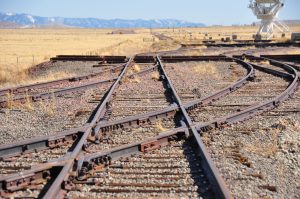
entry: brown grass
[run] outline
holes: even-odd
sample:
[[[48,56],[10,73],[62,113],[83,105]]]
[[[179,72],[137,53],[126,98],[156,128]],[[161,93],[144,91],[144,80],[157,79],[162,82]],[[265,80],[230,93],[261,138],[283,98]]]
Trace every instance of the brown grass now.
[[[157,129],[161,132],[163,132],[167,130],[168,129],[164,128],[161,122],[162,121],[158,121],[155,126],[156,128]]]
[[[154,44],[157,46],[156,50],[164,50],[168,48],[176,49],[178,46],[172,46],[165,47],[160,41],[154,40],[148,29],[138,29],[134,31],[138,34],[108,34],[113,31],[110,29],[25,29],[5,30],[1,29],[0,34],[0,87],[7,87],[22,84],[34,83],[38,81],[48,81],[66,76],[63,74],[53,74],[53,76],[49,75],[49,77],[41,77],[41,79],[35,79],[31,77],[28,77],[27,72],[29,68],[59,54],[97,55],[121,55],[132,56],[139,53],[143,53],[151,51]]]
[[[132,76],[130,76],[136,73],[140,72],[140,70],[141,70],[139,65],[137,64],[135,64],[133,65],[127,70],[127,74],[126,75],[130,77],[128,78],[132,78]]]
[[[14,106],[15,108],[15,103],[13,99],[14,99],[14,94],[10,93],[7,93],[5,94],[6,98],[6,107],[9,109],[13,109]]]
[[[140,83],[142,81],[138,78],[137,77],[133,78],[130,82],[135,83]]]
[[[139,70],[141,70],[139,65],[135,64],[132,66],[132,68],[133,72],[137,73],[141,71]]]
[[[217,39],[234,34],[238,35],[239,39],[251,39],[253,34],[257,31],[257,27],[247,26],[239,27],[208,27],[200,28],[156,29],[151,31],[161,33],[167,36],[174,38],[174,40],[159,40],[153,36],[149,29],[139,29],[133,30],[138,34],[110,34],[113,29],[11,29],[4,29],[0,30],[0,87],[4,87],[50,80],[66,76],[62,74],[46,77],[42,77],[42,79],[35,79],[27,75],[28,69],[33,66],[59,54],[97,55],[121,55],[132,56],[139,53],[153,52],[169,50],[174,50],[180,47],[179,43],[201,43],[202,40],[210,37]],[[202,48],[185,53],[192,55],[197,55],[201,54]],[[291,32],[300,32],[300,26],[291,26]],[[297,49],[292,49],[285,53],[292,54],[297,53]],[[286,38],[290,38],[290,33],[287,33]],[[276,35],[276,38],[282,39],[280,35]]]
[[[206,53],[204,53],[202,49],[194,49],[196,50],[191,50],[184,52],[184,55],[187,56],[197,56],[206,55]]]
[[[167,36],[169,36],[173,38],[178,42],[191,43],[201,43],[202,40],[206,40],[210,38],[211,37],[215,40],[221,40],[221,38],[223,38],[234,35],[235,34],[237,35],[239,40],[243,40],[252,39],[252,35],[255,34],[258,29],[258,26],[223,26],[221,27],[217,26],[214,26],[210,27],[193,28],[175,29],[171,29],[153,30],[156,32],[162,32]],[[281,38],[281,33],[275,33],[275,39],[279,41],[285,41],[285,40],[290,38],[291,36],[291,32],[296,32],[300,32],[300,27],[299,25],[297,26],[290,26],[291,31],[287,33],[285,38]]]
[[[150,99],[144,99],[144,102],[149,103],[151,102]]]
[[[29,93],[27,91],[25,97],[25,102],[23,106],[25,110],[30,111],[34,110],[34,106],[33,106],[31,97],[27,94]]]
[[[128,76],[124,76],[120,81],[120,84],[122,84],[130,82],[130,78],[129,80]]]
[[[46,116],[50,117],[54,116],[54,115],[56,111],[56,99],[54,95],[53,93],[53,95],[47,102],[43,101],[44,100],[39,101],[39,106],[42,111],[43,111]]]
[[[75,74],[73,73],[67,73],[62,71],[60,72],[49,72],[47,75],[38,77],[33,77],[28,75],[27,68],[22,71],[16,71],[1,69],[0,67],[0,88],[3,87],[12,87],[12,86],[28,84],[45,82],[75,76]]]
[[[2,65],[0,65],[0,83],[1,87],[6,86],[10,86],[14,85],[12,83],[16,84],[20,84],[27,80],[28,78],[28,74],[27,69],[18,69],[18,68],[13,66],[11,67],[5,67]]]
[[[152,79],[158,81],[160,77],[160,76],[159,72],[156,71],[152,73],[151,76]]]
[[[205,75],[209,75],[215,78],[220,78],[220,75],[216,67],[213,63],[209,62],[204,62],[199,64],[197,63],[194,67],[193,65],[193,70],[196,74]]]
[[[271,134],[271,138],[268,143],[264,142],[265,143],[260,143],[262,142],[258,140],[252,144],[249,144],[245,146],[245,150],[249,151],[256,154],[261,155],[268,158],[275,155],[278,151],[278,149],[279,151],[277,142],[278,140],[278,135],[280,132],[280,130],[276,128],[270,128],[272,129],[265,130],[261,130],[260,133],[265,134],[267,134],[265,133]]]
[[[268,60],[264,60],[259,62],[261,63],[259,64],[270,65],[270,62]]]

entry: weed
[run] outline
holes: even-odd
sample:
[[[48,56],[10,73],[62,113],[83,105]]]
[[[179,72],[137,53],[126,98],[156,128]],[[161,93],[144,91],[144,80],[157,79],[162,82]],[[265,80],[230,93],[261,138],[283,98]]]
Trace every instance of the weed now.
[[[130,82],[135,83],[140,83],[141,81],[139,78],[135,77],[134,78],[130,80]]]
[[[144,100],[146,103],[150,103],[151,102],[150,99],[146,99]]]
[[[132,70],[136,73],[140,72],[140,70],[141,70],[139,65],[135,64],[132,66]]]
[[[49,117],[50,117],[54,116],[56,108],[56,102],[54,94],[53,95],[50,100],[49,100],[47,104],[45,104],[45,102],[41,100],[39,103],[40,107],[45,114],[46,115]]]
[[[196,74],[205,75],[209,75],[215,78],[220,78],[220,74],[219,74],[217,69],[215,65],[213,63],[209,62],[203,62],[205,63],[197,64],[194,66],[193,65],[193,70]]]
[[[34,108],[32,102],[32,98],[28,95],[28,91],[26,91],[25,98],[25,102],[23,107],[28,111],[30,111],[34,110]]]
[[[166,130],[166,128],[164,128],[161,122],[162,121],[158,121],[156,124],[156,129],[157,129],[161,132],[167,131]]]
[[[14,94],[9,92],[5,94],[6,98],[6,107],[11,110],[15,106],[14,99]]]
[[[264,61],[260,61],[260,64],[266,65],[270,65],[270,62],[267,60],[262,60]]]
[[[160,75],[159,72],[155,71],[157,72],[153,72],[151,75],[151,78],[154,80],[158,81],[160,79]]]
[[[120,81],[120,84],[124,84],[130,82],[129,78],[127,77],[129,76],[127,76],[123,77]]]

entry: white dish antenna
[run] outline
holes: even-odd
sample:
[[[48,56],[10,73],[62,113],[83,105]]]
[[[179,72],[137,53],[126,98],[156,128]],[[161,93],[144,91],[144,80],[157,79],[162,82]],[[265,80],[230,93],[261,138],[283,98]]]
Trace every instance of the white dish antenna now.
[[[261,25],[257,33],[257,35],[259,35],[267,39],[271,39],[273,36],[275,28],[276,29],[282,33],[290,31],[289,30],[289,28],[282,22],[277,19],[279,12],[284,6],[284,0],[250,0],[250,4],[249,7],[261,22]]]

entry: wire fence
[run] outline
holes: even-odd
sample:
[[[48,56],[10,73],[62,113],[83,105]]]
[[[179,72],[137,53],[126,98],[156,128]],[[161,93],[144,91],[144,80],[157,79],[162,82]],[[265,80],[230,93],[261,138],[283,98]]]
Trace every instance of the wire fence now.
[[[32,55],[25,56],[23,55],[3,55],[5,56],[0,56],[0,67],[16,67],[21,69],[22,68],[28,68],[36,65],[48,59],[49,61],[49,58]]]

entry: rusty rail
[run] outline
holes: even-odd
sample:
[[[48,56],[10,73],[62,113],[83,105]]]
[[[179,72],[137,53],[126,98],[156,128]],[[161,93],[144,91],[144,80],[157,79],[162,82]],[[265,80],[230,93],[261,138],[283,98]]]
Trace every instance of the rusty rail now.
[[[58,90],[51,92],[22,96],[17,97],[13,99],[12,100],[12,101],[17,102],[23,102],[29,99],[33,101],[43,100],[46,99],[50,98],[54,96],[60,96],[69,93],[79,91],[98,86],[104,84],[110,83],[116,80],[118,78],[111,78],[113,79],[104,80],[74,87],[66,88]],[[27,89],[32,89],[41,86],[43,87],[56,85],[56,81],[53,85],[51,81],[47,83],[41,84],[35,84],[27,86],[22,87],[22,90],[26,88]],[[157,66],[153,66],[153,67],[144,70],[133,74],[128,76],[128,77],[143,75],[152,71],[156,70]],[[0,101],[0,107],[2,107],[6,105],[7,99]],[[76,79],[75,81],[79,81],[81,79],[78,77],[74,78],[71,78],[71,80]],[[8,89],[11,90],[7,92],[11,92],[18,91],[20,92],[20,90],[16,89],[18,90]],[[86,77],[88,76],[83,76],[83,77],[88,79],[91,75],[90,74],[88,78]],[[70,77],[69,79],[61,80],[63,81],[68,80],[66,81],[70,81]],[[98,74],[92,76],[99,75],[99,73],[96,73]],[[120,65],[116,67],[120,68]],[[122,68],[124,67],[122,64]],[[61,83],[63,82],[58,82]]]
[[[52,61],[98,61],[104,63],[124,63],[128,61],[127,57],[125,56],[100,56],[76,55],[57,55],[57,56],[50,59]]]
[[[93,127],[89,124],[84,127],[83,129],[79,129],[75,131],[71,132],[65,132],[65,137],[63,136],[59,138],[55,139],[51,139],[44,142],[46,140],[35,140],[38,142],[31,145],[25,142],[22,143],[23,145],[11,151],[16,151],[19,153],[29,152],[29,150],[35,150],[34,147],[39,145],[43,147],[47,146],[50,147],[58,146],[67,142],[74,139],[81,140],[77,144],[74,150],[66,157],[64,167],[60,167],[59,171],[61,171],[59,175],[52,184],[51,191],[46,193],[45,197],[49,197],[50,198],[54,196],[63,196],[63,192],[62,189],[68,189],[70,185],[67,181],[69,174],[71,168],[74,163],[74,159],[78,154],[82,147],[79,146],[84,146],[85,140],[89,137],[88,134],[92,136]],[[97,115],[96,113],[95,118],[98,118],[104,115],[106,107],[105,101],[98,110]],[[147,143],[149,142],[143,144],[142,150],[149,150],[149,147],[152,148],[153,143]],[[14,182],[18,185],[20,181],[24,181],[24,179],[17,178]],[[29,174],[35,176],[36,172],[30,174],[30,170],[25,172]],[[7,151],[3,151],[3,154],[7,155]],[[31,184],[34,180],[35,182],[35,178],[30,177],[32,178]],[[39,170],[38,174],[42,172],[43,174],[43,170]],[[91,123],[97,122],[94,119]],[[50,166],[47,171],[51,170]],[[113,92],[109,92],[109,96]],[[185,129],[184,131],[186,135],[187,134]],[[29,182],[25,180],[24,183]],[[76,133],[76,136],[73,135]],[[183,130],[181,127],[181,131]],[[113,89],[114,87],[110,88]],[[17,187],[14,188],[17,189]]]
[[[273,60],[268,59],[272,65],[282,68],[291,73],[292,74],[286,74],[275,70],[269,69],[265,71],[276,76],[280,76],[281,77],[290,80],[291,82],[287,89],[279,95],[272,99],[262,103],[258,105],[251,106],[240,112],[229,115],[222,118],[219,118],[209,122],[201,124],[196,124],[196,127],[199,132],[207,131],[208,129],[215,128],[222,128],[233,124],[239,122],[244,121],[253,117],[260,114],[273,109],[277,107],[284,101],[288,98],[292,96],[297,89],[299,85],[299,75],[296,70],[292,67],[286,64]],[[257,60],[258,59],[264,60],[267,58],[262,58],[250,56],[246,56],[248,59],[252,57]],[[259,67],[258,70],[260,70],[264,67]],[[255,69],[257,66],[252,64]]]
[[[265,58],[276,60],[281,61],[295,61],[299,62],[300,60],[300,54],[284,54],[286,55],[280,54],[282,55],[278,54],[280,55],[260,55],[260,57]]]
[[[132,57],[127,63],[117,79],[110,88],[104,98],[101,104],[98,108],[91,122],[86,124],[82,129],[77,129],[78,137],[75,137],[76,141],[72,151],[68,155],[67,159],[56,174],[51,176],[52,177],[56,176],[51,185],[49,190],[41,197],[48,198],[55,198],[60,196],[62,197],[64,192],[63,189],[67,189],[68,185],[65,181],[69,176],[74,164],[77,164],[75,159],[79,154],[84,147],[93,129],[92,127],[103,117],[109,103],[112,97],[114,91],[120,83],[120,82],[126,71],[132,62]],[[30,177],[26,181],[27,177],[22,175],[17,178],[13,178],[14,180],[13,182],[15,185],[14,189],[23,188],[24,184],[29,183],[31,184],[38,179],[44,178],[44,175],[36,175],[44,172],[44,166],[42,169],[38,168],[39,172],[31,171],[26,171]],[[49,165],[46,170],[48,171],[53,168],[53,165]],[[9,191],[4,186],[5,191],[0,192],[3,195],[5,195],[6,191]],[[7,183],[7,179],[3,179],[1,182]],[[47,143],[48,147],[51,146],[48,139]],[[45,145],[45,142],[41,143]],[[55,141],[57,142],[57,138]],[[26,145],[27,147],[30,145]],[[20,148],[17,149],[20,150]]]
[[[66,78],[61,79],[47,82],[32,84],[21,86],[14,87],[2,89],[0,89],[0,96],[2,96],[6,94],[7,93],[13,93],[13,94],[25,92],[28,90],[41,88],[45,88],[51,86],[57,85],[61,83],[68,82],[72,82],[79,81],[85,79],[89,79],[93,77],[102,75],[103,73],[111,71],[112,72],[116,72],[122,70],[122,69],[124,66],[124,64],[121,64],[111,69],[105,70],[100,72],[82,76],[77,76]]]
[[[104,167],[110,165],[112,161],[118,160],[120,158],[128,157],[135,154],[148,152],[154,150],[158,149],[164,146],[168,145],[169,141],[176,139],[181,139],[179,138],[185,137],[186,128],[182,127],[178,127],[168,131],[164,132],[157,136],[152,138],[148,138],[142,141],[134,143],[124,145],[102,152],[93,153],[85,156],[80,157],[78,161],[79,162],[77,172],[77,180],[81,180],[85,179],[88,173],[92,170],[97,167]]]
[[[162,79],[168,84],[173,94],[177,104],[164,110],[150,113],[144,118],[145,114],[140,115],[108,123],[99,122],[105,111],[114,91],[130,63],[130,60],[116,81],[109,90],[103,102],[99,108],[92,122],[81,128],[71,131],[66,132],[59,138],[52,136],[53,140],[47,140],[43,138],[38,138],[34,143],[27,141],[19,143],[18,147],[12,148],[8,145],[0,148],[0,154],[3,159],[9,151],[13,151],[19,154],[32,150],[36,150],[35,146],[48,147],[56,147],[72,139],[79,140],[72,151],[62,159],[56,162],[43,165],[25,172],[21,175],[10,175],[0,179],[0,183],[5,190],[17,190],[23,188],[28,183],[33,184],[40,180],[49,178],[49,174],[57,177],[48,191],[44,196],[46,198],[58,197],[62,199],[64,191],[72,188],[72,183],[69,178],[69,175],[78,174],[79,178],[87,171],[85,165],[94,166],[100,163],[109,164],[109,161],[131,154],[139,153],[157,149],[164,146],[175,137],[183,137],[188,136],[194,139],[198,147],[199,153],[204,161],[203,166],[208,174],[210,181],[214,185],[215,193],[221,197],[231,197],[230,193],[224,185],[223,181],[218,175],[218,173],[205,149],[197,130],[201,133],[209,127],[220,128],[252,117],[277,106],[295,91],[299,83],[299,77],[297,72],[291,67],[283,63],[272,60],[273,64],[284,68],[292,74],[290,75],[283,73],[277,73],[269,68],[269,72],[287,79],[294,79],[289,86],[282,94],[271,100],[260,105],[249,107],[243,111],[226,117],[215,120],[205,124],[192,123],[186,110],[192,109],[197,105],[205,105],[237,89],[254,77],[254,72],[252,66],[240,60],[233,59],[241,63],[247,68],[248,72],[247,76],[233,85],[224,89],[223,90],[204,99],[194,101],[195,104],[191,103],[184,105],[178,96],[165,71],[160,59],[158,56],[159,65],[159,69],[163,75]],[[87,139],[96,135],[98,131],[109,131],[116,128],[122,128],[122,125],[141,125],[149,120],[159,117],[169,117],[179,111],[183,116],[182,127],[176,128],[157,137],[145,140],[141,142],[124,146],[110,150],[110,152],[102,152],[93,154],[86,156],[80,156],[80,152],[85,145]],[[77,137],[71,137],[77,134]]]
[[[225,184],[225,183],[218,171],[205,147],[204,144],[201,139],[200,136],[193,125],[193,123],[182,103],[180,98],[175,89],[172,83],[165,70],[162,62],[160,58],[158,57],[157,57],[160,67],[161,72],[165,80],[170,88],[173,94],[177,104],[178,105],[184,121],[183,122],[185,123],[191,134],[190,136],[193,137],[197,144],[197,149],[198,153],[202,160],[201,162],[204,169],[206,171],[207,177],[209,180],[213,190],[216,198],[233,198],[230,191],[229,190]]]
[[[44,196],[44,198],[55,198],[58,196],[63,196],[63,188],[64,186],[67,182],[66,181],[68,178],[74,167],[76,167],[77,162],[76,159],[80,152],[83,148],[87,141],[87,140],[93,129],[90,126],[83,134],[72,151],[70,155],[70,159],[65,165],[62,169],[58,176],[55,179],[51,186],[47,192]],[[90,123],[91,126],[94,126],[104,115],[115,90],[119,84],[125,73],[132,61],[132,57],[126,65],[116,81],[115,82],[111,87],[107,93],[107,94],[104,99]]]
[[[299,47],[300,45],[300,44],[289,42],[270,43],[267,42],[248,42],[244,43],[213,43],[201,44],[207,47],[242,47],[255,46],[257,48],[274,47],[291,47],[289,46]]]
[[[78,137],[79,132],[84,130],[80,128],[79,130],[75,129],[67,131],[52,135],[42,137],[12,144],[4,145],[0,146],[0,158],[6,158],[18,155],[32,151],[37,150],[42,150],[48,148],[61,146],[61,145],[74,137]],[[91,135],[91,140],[96,139],[94,138],[100,139],[102,133],[109,132],[115,129],[123,128],[131,126],[140,126],[148,122],[153,122],[161,118],[166,118],[174,116],[177,111],[179,110],[178,106],[175,104],[171,106],[164,109],[143,114],[141,114],[114,121],[108,122],[99,122],[95,127]],[[254,78],[254,71],[252,66],[238,59],[233,59],[238,63],[239,63],[246,68],[248,72],[246,76],[241,79],[233,84],[211,95],[203,98],[186,103],[184,106],[187,110],[192,110],[199,106],[205,106],[214,101],[238,89]],[[49,142],[52,142],[51,147],[49,146]]]
[[[176,62],[189,61],[232,61],[232,59],[222,55],[218,55],[214,56],[162,56],[161,59],[162,61],[172,63]]]
[[[298,64],[296,65],[297,64],[286,63],[286,64],[291,66],[297,70],[300,71],[300,54],[295,54],[293,55],[260,55],[261,58],[265,58],[266,59],[276,61],[274,60],[278,61],[291,62],[295,62]]]

